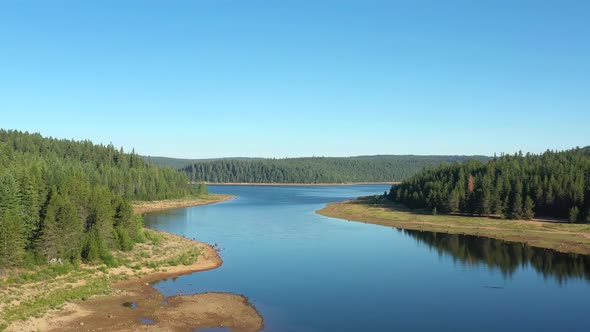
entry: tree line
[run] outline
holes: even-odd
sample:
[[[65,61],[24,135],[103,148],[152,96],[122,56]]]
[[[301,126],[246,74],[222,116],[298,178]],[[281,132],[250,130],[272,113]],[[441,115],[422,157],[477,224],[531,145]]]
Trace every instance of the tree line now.
[[[436,213],[463,213],[487,216],[494,215],[511,219],[531,219],[536,216],[566,218],[571,222],[590,222],[590,147],[559,152],[549,151],[542,154],[524,154],[505,155],[493,159],[486,163],[478,161],[450,164],[427,169],[407,179],[397,186],[393,186],[387,198],[402,203],[411,208],[429,209]]]
[[[134,216],[130,200],[152,200],[182,197],[189,194],[206,192],[206,187],[190,186],[187,175],[168,168],[155,167],[145,162],[135,152],[127,153],[111,145],[96,145],[88,141],[61,140],[24,132],[0,130],[0,267],[42,263],[54,260],[77,262],[84,261],[102,261],[108,264],[114,264],[111,249],[130,250],[134,243],[143,241],[142,218]]]
[[[449,156],[362,156],[348,158],[326,157],[293,158],[279,159],[244,159],[238,160],[228,159],[196,162],[181,169],[194,181],[229,183],[336,183],[359,182],[392,182],[399,181],[413,175],[425,167],[434,166],[443,163],[475,159],[487,160],[487,157]]]

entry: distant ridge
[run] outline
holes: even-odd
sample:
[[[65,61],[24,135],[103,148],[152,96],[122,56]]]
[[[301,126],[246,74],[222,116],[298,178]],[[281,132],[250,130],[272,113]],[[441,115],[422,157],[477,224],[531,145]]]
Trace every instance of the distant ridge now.
[[[470,160],[478,160],[485,161],[491,159],[491,157],[482,155],[474,155],[472,156],[466,155],[389,155],[365,155],[346,157],[307,157],[285,158],[272,158],[250,157],[234,157],[212,158],[204,158],[192,159],[176,158],[157,156],[141,156],[146,162],[150,162],[156,166],[166,166],[179,170],[196,163],[236,160],[240,161],[267,160],[292,160],[290,161],[309,159],[357,160],[412,160],[416,161],[431,160],[441,160],[445,162],[463,161]]]
[[[214,158],[192,159],[172,158],[168,157],[154,156],[140,156],[143,160],[156,166],[165,166],[173,168],[178,170],[183,168],[194,163],[201,162],[213,161],[222,160],[258,160],[263,158],[236,157],[220,158]]]
[[[487,162],[492,158],[485,156],[412,156],[380,155],[378,156],[337,157],[317,157],[274,159],[228,159],[200,161],[186,166],[180,170],[186,172],[191,181],[213,183],[272,183],[277,184],[360,183],[395,182],[403,180],[426,168],[458,162],[475,161]]]

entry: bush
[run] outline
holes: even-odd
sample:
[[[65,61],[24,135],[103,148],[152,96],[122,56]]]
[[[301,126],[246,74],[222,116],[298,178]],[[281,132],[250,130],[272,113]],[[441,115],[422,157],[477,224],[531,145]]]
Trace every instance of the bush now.
[[[155,245],[159,245],[163,240],[163,236],[153,231],[149,231],[147,230],[143,232],[147,240],[152,242]]]
[[[108,252],[104,254],[106,255],[101,256],[101,259],[107,267],[111,268],[115,268],[120,266],[119,262],[116,259],[110,252]]]

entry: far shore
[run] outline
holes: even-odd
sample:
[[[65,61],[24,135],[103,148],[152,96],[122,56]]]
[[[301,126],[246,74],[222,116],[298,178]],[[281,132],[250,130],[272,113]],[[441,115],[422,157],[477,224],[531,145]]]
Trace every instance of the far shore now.
[[[152,286],[153,282],[217,268],[223,264],[216,247],[170,233],[146,229],[146,233],[154,234],[150,238],[160,238],[157,242],[137,243],[132,252],[116,252],[117,259],[129,262],[119,267],[96,271],[96,267],[83,265],[81,271],[58,276],[40,289],[38,283],[30,282],[0,290],[3,298],[13,298],[17,306],[25,306],[18,316],[28,319],[7,321],[6,331],[44,331],[85,330],[124,331],[137,330],[160,331],[226,327],[241,331],[257,331],[263,328],[263,318],[245,296],[227,293],[210,293],[165,297]],[[139,214],[175,208],[203,205],[226,201],[235,197],[230,195],[208,195],[204,197],[165,201],[134,203],[134,213]],[[67,297],[66,293],[97,284],[101,286],[91,289],[87,296],[52,306],[53,310],[41,307],[32,312],[28,310],[48,301],[44,299]],[[0,317],[8,312],[2,312],[9,307],[0,306]]]
[[[413,211],[399,205],[372,197],[362,197],[357,199],[329,204],[315,212],[321,215],[350,221],[367,223],[403,229],[445,233],[471,235],[494,238],[507,241],[524,243],[536,247],[551,249],[562,252],[590,255],[590,224],[573,224],[552,220],[507,220],[496,218],[456,215],[434,215],[419,211]]]
[[[207,182],[206,184],[210,185],[227,186],[339,186],[362,185],[389,185],[398,184],[401,182],[358,182],[336,183],[266,183],[244,182],[235,183],[223,182]]]
[[[133,202],[134,214],[141,214],[165,210],[188,207],[197,206],[208,205],[228,201],[237,197],[233,195],[219,194],[207,194],[209,195],[197,196],[191,196],[179,199],[152,201],[139,201]]]

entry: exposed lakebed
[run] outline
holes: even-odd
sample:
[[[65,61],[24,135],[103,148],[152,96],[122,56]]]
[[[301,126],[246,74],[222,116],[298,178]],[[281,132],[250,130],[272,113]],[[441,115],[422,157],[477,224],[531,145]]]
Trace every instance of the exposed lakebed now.
[[[522,330],[551,331],[560,330],[581,331],[590,326],[590,317],[587,313],[590,301],[590,264],[587,256],[565,254],[485,238],[399,230],[380,226],[324,217],[313,212],[328,203],[370,194],[379,194],[388,189],[389,185],[358,185],[335,187],[313,187],[211,186],[209,191],[239,196],[234,200],[214,205],[179,209],[149,214],[145,217],[146,226],[219,245],[224,263],[220,268],[159,282],[155,287],[166,296],[212,292],[229,292],[246,296],[264,318],[265,331],[324,331],[363,330],[380,331],[403,330],[425,331],[434,330],[471,331]]]

